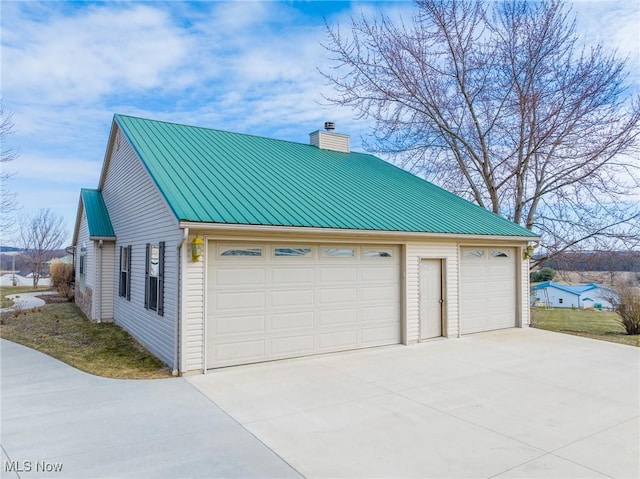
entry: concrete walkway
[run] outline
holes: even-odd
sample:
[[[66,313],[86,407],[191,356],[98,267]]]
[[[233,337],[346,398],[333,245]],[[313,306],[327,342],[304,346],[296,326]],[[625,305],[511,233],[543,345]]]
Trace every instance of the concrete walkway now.
[[[1,411],[2,477],[39,478],[125,478],[298,478],[299,474],[183,378],[159,380],[111,380],[84,373],[36,351],[4,340],[0,340],[1,370]]]
[[[39,292],[23,293],[6,295],[6,297],[14,302],[12,306],[0,309],[0,312],[12,311],[18,309],[23,310],[36,308],[46,305],[45,301],[36,296],[49,295],[53,295],[58,294],[54,291],[45,291],[43,292]]]
[[[307,478],[640,478],[640,348],[526,328],[511,329],[419,344],[414,346],[396,346],[223,369],[187,378],[246,428]]]

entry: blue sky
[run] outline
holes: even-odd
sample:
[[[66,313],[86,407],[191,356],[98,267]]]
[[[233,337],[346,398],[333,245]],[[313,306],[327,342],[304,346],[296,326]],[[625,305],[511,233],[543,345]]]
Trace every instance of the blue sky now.
[[[165,2],[15,2],[1,1],[1,40],[2,96],[6,108],[13,112],[16,131],[9,143],[20,151],[19,159],[3,167],[16,173],[9,186],[17,194],[23,216],[48,206],[65,217],[71,241],[80,187],[96,188],[114,112],[308,143],[308,133],[322,127],[324,120],[336,121],[339,132],[351,134],[353,149],[360,149],[361,137],[369,132],[369,122],[355,119],[354,111],[323,105],[322,94],[328,88],[318,71],[329,64],[323,41],[323,18],[346,25],[351,15],[369,15],[378,8],[393,16],[412,14],[412,1],[378,2],[307,1]],[[630,59],[632,85],[640,91],[640,0],[586,0],[572,2],[581,36],[586,43],[598,40]]]

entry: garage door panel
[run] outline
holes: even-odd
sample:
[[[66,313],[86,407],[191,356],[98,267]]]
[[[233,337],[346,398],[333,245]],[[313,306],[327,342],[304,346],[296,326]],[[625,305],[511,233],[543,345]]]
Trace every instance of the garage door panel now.
[[[243,293],[233,292],[222,292],[215,294],[215,308],[218,310],[240,310],[250,308],[264,308],[266,304],[266,293],[262,291],[248,291]]]
[[[218,335],[222,335],[242,333],[256,333],[261,334],[265,332],[266,319],[266,315],[260,315],[236,316],[229,317],[219,316],[215,323],[215,329],[214,333]]]
[[[508,308],[503,305],[497,307],[492,315],[488,317],[490,323],[501,324],[505,322],[510,322],[513,327],[514,323],[514,316],[512,311],[510,307]]]
[[[320,333],[319,338],[319,348],[321,351],[325,351],[329,350],[334,351],[352,347],[354,345],[358,344],[358,332],[355,330],[348,330],[346,331],[336,331],[325,333]]]
[[[501,266],[501,267],[492,268],[488,268],[487,270],[488,276],[489,274],[492,279],[503,279],[505,280],[514,278],[510,271],[505,271],[505,268]]]
[[[312,284],[314,283],[315,273],[313,268],[295,268],[291,267],[287,268],[281,267],[283,268],[273,268],[271,271],[271,280],[272,284],[289,285]]]
[[[388,282],[390,277],[398,276],[399,274],[398,268],[393,265],[390,265],[385,267],[378,267],[366,266],[362,268],[361,273],[361,281],[366,282]]]
[[[499,298],[489,298],[486,303],[488,307],[491,311],[493,315],[502,313],[506,313],[513,314],[512,309],[512,302],[503,300]]]
[[[360,320],[364,322],[389,321],[395,324],[397,321],[397,312],[395,306],[375,306],[373,307],[363,307],[359,309],[360,316]]]
[[[282,356],[306,354],[312,352],[314,348],[314,334],[307,334],[309,335],[295,336],[290,336],[279,338],[272,338],[270,342],[271,346],[271,353],[275,356]]]
[[[207,368],[218,367],[386,344],[401,342],[400,311],[400,256],[398,247],[388,246],[383,247],[388,256],[367,256],[362,246],[338,246],[330,250],[352,252],[349,256],[337,257],[323,251],[324,245],[295,245],[291,249],[305,249],[309,254],[284,257],[275,254],[276,248],[287,248],[284,244],[252,243],[251,248],[258,248],[268,253],[260,257],[217,257],[217,253],[228,247],[223,244],[209,242],[209,249],[207,311]],[[233,243],[232,248],[240,250],[245,247],[240,243]]]
[[[303,328],[313,328],[314,324],[314,311],[305,311],[307,312],[283,313],[275,313],[270,315],[271,330],[276,331],[293,330]]]
[[[467,283],[463,289],[462,287],[461,294],[465,296],[463,296],[463,301],[468,301],[471,299],[480,299],[485,300],[487,292],[487,288],[486,284],[476,283]]]
[[[509,296],[516,292],[513,286],[513,281],[496,281],[491,284],[491,290],[487,291],[489,297],[486,299],[489,301],[495,301],[493,300],[503,301],[507,300],[507,296]]]
[[[393,335],[397,335],[397,342],[400,342],[400,334],[396,325],[392,324],[393,325],[383,326],[375,328],[368,328],[361,331],[361,345],[377,345],[388,344],[388,338]]]
[[[319,270],[320,272],[320,283],[332,285],[338,283],[353,282],[358,280],[357,268],[353,267],[337,266],[326,267],[320,266]]]
[[[270,295],[271,299],[271,305],[275,307],[286,307],[299,306],[313,304],[314,296],[314,292],[311,290],[287,290],[283,291],[271,291]]]
[[[356,286],[351,288],[326,288],[320,289],[318,293],[319,297],[319,303],[322,305],[330,305],[344,303],[352,303],[357,300],[357,290]]]
[[[321,311],[318,313],[320,326],[333,325],[347,325],[352,326],[356,323],[358,318],[356,309],[338,309],[334,310]]]
[[[263,286],[266,284],[266,272],[264,268],[221,268],[216,270],[215,278],[216,277],[215,286],[235,286],[239,285],[248,286],[248,285]]]
[[[487,256],[478,257],[474,256],[475,257],[464,256],[463,259],[464,265],[463,267],[468,270],[473,270],[477,272],[482,272],[486,267]]]
[[[397,287],[389,286],[373,286],[375,287],[361,288],[360,291],[360,299],[363,301],[382,301],[386,302],[390,301],[394,302],[399,301],[399,290]]]
[[[214,352],[215,361],[218,363],[236,363],[249,362],[260,359],[265,357],[266,348],[266,344],[265,340],[258,340],[248,341],[242,341],[216,345],[215,343],[210,345]]]
[[[466,304],[464,320],[465,325],[472,327],[476,327],[480,324],[484,324],[486,320],[486,316],[484,312],[480,309],[473,309],[469,307],[471,305]]]

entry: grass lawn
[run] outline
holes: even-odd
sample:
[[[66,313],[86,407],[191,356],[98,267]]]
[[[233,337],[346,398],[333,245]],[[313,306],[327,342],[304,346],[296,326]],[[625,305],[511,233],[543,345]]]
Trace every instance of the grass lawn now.
[[[625,329],[618,323],[619,317],[616,313],[586,310],[558,309],[547,310],[540,308],[531,308],[532,326],[541,329],[586,337],[640,347],[640,335],[627,335]]]
[[[56,304],[49,304],[40,308],[18,312],[0,313],[0,337],[33,348],[86,372],[100,376],[114,378],[133,379],[165,378],[171,376],[169,368],[139,345],[128,333],[113,323],[94,323],[87,320],[75,304],[67,302]],[[11,294],[3,289],[2,294]]]

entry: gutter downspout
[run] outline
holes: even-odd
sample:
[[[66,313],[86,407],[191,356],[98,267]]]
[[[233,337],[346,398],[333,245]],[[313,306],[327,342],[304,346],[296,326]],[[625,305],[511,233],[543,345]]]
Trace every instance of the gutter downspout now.
[[[177,286],[178,301],[176,301],[176,307],[177,311],[174,331],[176,344],[175,345],[174,366],[172,372],[172,376],[178,376],[180,373],[180,352],[182,317],[185,310],[185,300],[184,287],[186,268],[183,251],[183,247],[189,236],[189,228],[185,227],[183,230],[183,236],[177,247],[179,278]]]
[[[103,289],[102,276],[102,253],[103,241],[101,238],[98,243],[98,251],[96,269],[97,269],[96,282],[97,287],[96,318],[98,323],[101,323],[102,289]]]

